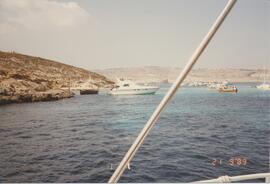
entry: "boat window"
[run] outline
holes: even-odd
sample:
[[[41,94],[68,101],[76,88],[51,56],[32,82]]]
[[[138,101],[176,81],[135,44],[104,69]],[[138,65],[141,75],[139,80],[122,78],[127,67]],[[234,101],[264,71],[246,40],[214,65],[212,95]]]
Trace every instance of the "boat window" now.
[[[126,87],[129,87],[129,84],[125,84],[122,86]]]

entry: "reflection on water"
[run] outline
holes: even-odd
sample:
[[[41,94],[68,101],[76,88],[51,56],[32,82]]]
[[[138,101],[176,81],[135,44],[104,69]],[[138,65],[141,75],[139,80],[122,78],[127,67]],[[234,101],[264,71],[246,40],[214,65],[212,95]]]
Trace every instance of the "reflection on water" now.
[[[167,90],[167,88],[162,88],[156,95],[136,96],[112,96],[103,94],[99,95],[80,96],[55,102],[46,102],[27,104],[13,104],[0,107],[0,182],[107,182],[113,171],[121,159]],[[226,93],[221,93],[203,88],[185,88],[180,91],[166,110],[140,150],[131,163],[131,170],[126,171],[120,182],[187,182],[217,177],[221,175],[234,175],[268,171],[269,155],[269,92],[263,92],[247,86],[240,86],[240,92],[236,94]],[[228,161],[233,157],[244,156],[248,161],[246,166],[230,165]],[[221,159],[223,164],[214,166],[212,165],[213,159]]]

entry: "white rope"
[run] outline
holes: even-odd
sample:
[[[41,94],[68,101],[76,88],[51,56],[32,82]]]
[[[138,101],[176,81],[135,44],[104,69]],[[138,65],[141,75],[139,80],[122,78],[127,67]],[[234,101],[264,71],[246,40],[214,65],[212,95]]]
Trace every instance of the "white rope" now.
[[[226,176],[222,176],[218,178],[218,179],[220,183],[230,183],[231,181],[229,176],[225,175]]]
[[[236,1],[237,0],[229,0],[229,1],[210,29],[209,31],[193,54],[181,73],[180,73],[178,77],[170,89],[159,104],[150,118],[128,151],[111,177],[109,181],[109,183],[117,183],[120,178],[130,162],[142,144],[152,128],[155,124],[159,118],[161,113],[165,108],[170,100],[174,95],[179,87],[186,77],[209,43],[218,29],[225,19],[232,8]]]
[[[228,183],[241,181],[250,180],[265,178],[265,182],[268,183],[269,183],[268,178],[270,178],[270,173],[258,173],[256,174],[245,175],[235,176],[230,176],[232,177],[225,175],[227,176],[222,176],[216,179],[206,180],[193,182],[196,183]]]

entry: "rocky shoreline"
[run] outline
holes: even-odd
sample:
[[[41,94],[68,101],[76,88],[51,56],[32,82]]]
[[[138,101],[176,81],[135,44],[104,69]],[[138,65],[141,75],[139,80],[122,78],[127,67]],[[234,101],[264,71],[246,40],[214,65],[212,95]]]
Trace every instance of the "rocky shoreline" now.
[[[66,90],[57,89],[59,90],[50,90],[42,92],[26,93],[22,93],[6,94],[0,93],[0,105],[1,105],[13,103],[34,102],[48,101],[52,101],[59,100],[65,98],[70,98],[74,96],[74,93],[70,92]]]
[[[30,80],[11,78],[7,78],[9,79],[2,80],[0,83],[0,105],[8,104],[13,103],[32,102],[45,101],[50,101],[73,97],[74,93],[70,92],[69,90],[65,90],[56,88],[56,87],[52,88],[52,86],[47,83],[41,82],[35,82]]]
[[[70,98],[75,95],[67,89],[73,85],[77,87],[84,84],[89,84],[85,87],[92,86],[103,87],[112,84],[113,82],[103,76],[93,72],[58,62],[38,57],[30,56],[12,52],[4,52],[0,51],[0,105],[12,103],[47,101],[57,100],[65,98]]]

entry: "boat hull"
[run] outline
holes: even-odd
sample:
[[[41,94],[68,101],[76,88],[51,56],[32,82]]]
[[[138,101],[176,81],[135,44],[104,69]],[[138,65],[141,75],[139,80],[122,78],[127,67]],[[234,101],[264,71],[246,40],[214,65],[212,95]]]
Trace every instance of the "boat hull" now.
[[[96,94],[98,94],[98,90],[92,89],[89,89],[85,90],[80,90],[80,94],[83,95]]]
[[[270,90],[270,85],[263,84],[255,87],[258,89],[263,90]]]
[[[218,91],[221,92],[235,93],[239,92],[238,91],[238,89],[236,88],[219,88]]]
[[[114,95],[142,95],[155,94],[156,92],[159,88],[145,88],[141,89],[123,89],[119,90],[117,89],[113,89],[109,91],[109,94]]]
[[[219,87],[218,90],[220,92],[228,92],[237,93],[238,91],[238,89],[234,86],[221,86],[223,87]]]
[[[222,92],[232,92],[237,93],[239,91],[237,89],[233,90],[227,89],[220,89],[217,91]]]

